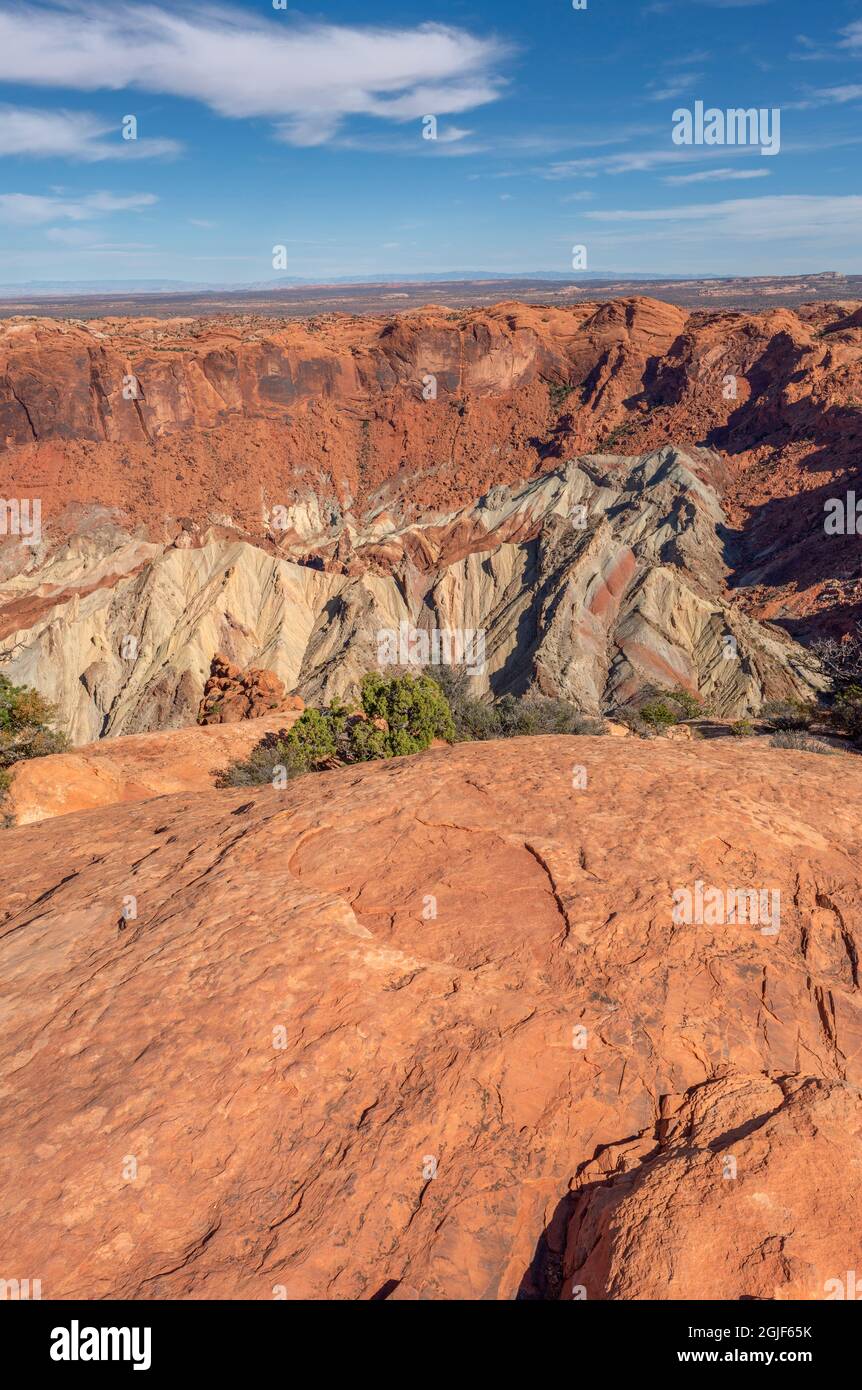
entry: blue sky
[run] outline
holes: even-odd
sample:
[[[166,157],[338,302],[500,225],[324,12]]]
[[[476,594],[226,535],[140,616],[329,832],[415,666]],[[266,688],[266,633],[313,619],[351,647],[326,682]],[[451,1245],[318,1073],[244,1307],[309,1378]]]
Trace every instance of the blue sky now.
[[[861,272],[862,2],[852,0],[588,0],[584,10],[565,0],[382,3],[273,6],[272,0],[237,0],[229,5],[0,2],[0,282],[165,279],[228,284],[273,280],[272,246],[287,247],[287,274],[302,277],[475,270],[570,270],[573,245],[585,246],[589,271],[676,274],[771,274],[832,269]],[[672,139],[674,111],[709,107],[780,109],[780,150],[771,156],[750,144],[678,145]],[[138,139],[123,140],[122,121],[133,115]],[[436,140],[422,138],[426,115],[436,116]]]

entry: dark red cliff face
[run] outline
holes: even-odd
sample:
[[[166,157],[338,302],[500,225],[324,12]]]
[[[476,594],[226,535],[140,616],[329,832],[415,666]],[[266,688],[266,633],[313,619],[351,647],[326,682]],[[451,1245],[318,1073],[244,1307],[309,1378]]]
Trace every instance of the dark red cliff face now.
[[[625,366],[626,386],[635,385],[651,354],[666,352],[685,322],[683,313],[671,306],[640,300],[594,308],[536,310],[519,305],[501,306],[487,314],[447,313],[436,309],[395,320],[332,318],[318,325],[314,320],[257,333],[246,323],[199,326],[189,321],[105,320],[84,324],[26,320],[9,322],[0,334],[0,436],[7,448],[55,438],[127,443],[148,442],[165,434],[212,428],[238,414],[285,423],[285,415],[314,401],[390,409],[400,400],[432,404],[425,378],[435,376],[437,397],[497,396],[523,389],[540,379],[590,389],[588,378],[610,353],[617,377]]]
[[[57,541],[81,524],[81,512],[99,502],[125,526],[160,537],[184,518],[198,527],[227,524],[261,540],[269,508],[313,493],[328,505],[360,515],[383,505],[413,516],[463,505],[498,482],[514,482],[583,452],[637,453],[665,442],[711,445],[728,465],[725,504],[737,528],[738,572],[750,582],[750,601],[767,615],[817,608],[822,583],[839,584],[841,607],[856,604],[857,568],[852,537],[822,544],[823,500],[852,482],[862,442],[862,314],[857,305],[821,304],[764,313],[688,312],[660,301],[636,298],[556,309],[504,303],[488,310],[450,312],[435,307],[392,318],[334,315],[273,326],[272,320],[7,320],[0,328],[0,480],[3,496],[41,495],[45,534]],[[749,579],[766,550],[771,554],[765,575]]]

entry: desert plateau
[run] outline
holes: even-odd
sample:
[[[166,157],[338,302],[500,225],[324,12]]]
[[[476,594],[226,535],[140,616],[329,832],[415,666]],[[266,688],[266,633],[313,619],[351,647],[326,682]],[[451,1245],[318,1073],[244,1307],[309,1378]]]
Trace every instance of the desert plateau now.
[[[345,1304],[561,1304],[571,1347],[592,1349],[618,1378],[701,1364],[802,1366],[827,1383],[854,1352],[852,1312],[862,1293],[862,283],[858,165],[862,21],[855,3],[813,11],[800,0],[578,0],[568,6],[448,5],[432,16],[377,0],[363,11],[238,0],[219,6],[0,3],[0,561],[0,1296],[27,1372],[92,1375],[91,1362],[157,1376],[242,1377],[323,1348]],[[525,1326],[515,1306],[497,1311],[510,1337]],[[338,1347],[356,1373],[356,1338]]]

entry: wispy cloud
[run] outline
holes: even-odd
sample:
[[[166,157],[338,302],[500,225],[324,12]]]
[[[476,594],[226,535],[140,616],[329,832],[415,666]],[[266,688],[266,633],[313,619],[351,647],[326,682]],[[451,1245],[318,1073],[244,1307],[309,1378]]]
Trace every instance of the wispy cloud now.
[[[121,196],[106,192],[96,192],[77,198],[68,198],[59,194],[35,195],[20,193],[0,194],[0,222],[18,225],[39,225],[61,220],[77,222],[91,220],[106,214],[125,212],[137,212],[158,202],[156,195],[148,193]]]
[[[718,202],[645,209],[616,209],[587,211],[583,218],[610,225],[676,224],[678,234],[690,239],[693,228],[708,223],[711,241],[729,238],[746,241],[795,238],[824,240],[824,228],[828,227],[831,236],[856,236],[862,211],[862,195],[779,195],[758,198],[726,200]]]
[[[121,4],[102,11],[81,0],[69,0],[68,4],[24,8],[0,5],[0,80],[83,91],[136,89],[200,101],[225,118],[271,117],[279,137],[297,145],[317,145],[332,139],[345,118],[356,114],[395,121],[462,112],[496,100],[503,84],[497,68],[511,50],[502,41],[434,22],[399,28],[351,26],[305,21],[284,13],[260,20],[245,10],[197,6],[179,14],[151,5]]]
[[[850,83],[842,85],[811,90],[808,96],[792,102],[784,102],[785,109],[795,109],[802,110],[833,105],[841,105],[855,101],[862,100],[862,84],[856,83]]]
[[[719,168],[694,172],[681,175],[668,175],[663,178],[663,182],[668,185],[684,185],[705,182],[735,180],[749,180],[770,176],[771,170],[762,168],[744,169]]]
[[[112,125],[90,113],[60,109],[51,110],[0,104],[0,156],[26,155],[30,158],[54,157],[91,162],[113,159],[168,157],[178,154],[182,148],[181,143],[172,139],[143,138],[132,140],[123,140],[119,125]]]
[[[657,101],[662,100],[673,100],[687,93],[698,83],[702,81],[703,73],[680,73],[662,80],[649,83],[646,90],[646,95],[649,100]]]
[[[365,133],[360,135],[338,134],[330,142],[333,148],[340,150],[353,150],[369,153],[411,156],[428,156],[458,157],[487,152],[489,147],[484,141],[472,139],[474,131],[454,126],[439,125],[434,139],[422,139],[421,128],[417,125],[411,134]]]
[[[862,19],[853,22],[841,31],[841,37],[839,41],[839,47],[845,48],[855,51],[862,51]]]
[[[837,56],[831,50],[817,43],[804,34],[797,34],[795,40],[798,46],[796,50],[790,53],[789,57],[791,61],[804,62],[823,61]]]
[[[773,0],[694,0],[693,2],[710,8],[723,9],[729,9],[748,8],[773,3]],[[676,9],[689,6],[693,0],[652,0],[643,7],[643,14],[663,14],[668,13]]]
[[[49,227],[44,234],[47,241],[73,249],[84,249],[95,252],[120,252],[125,253],[151,251],[156,249],[152,244],[128,242],[114,243],[104,242],[90,230],[77,227]]]
[[[738,145],[719,147],[656,147],[590,156],[558,162],[541,171],[544,177],[554,180],[575,177],[596,177],[600,175],[619,175],[648,171],[666,166],[690,162],[704,163],[721,159],[760,156],[759,147]]]
[[[692,67],[703,63],[709,60],[712,55],[708,50],[696,50],[669,56],[665,61],[665,66],[670,67],[680,66],[685,67]]]

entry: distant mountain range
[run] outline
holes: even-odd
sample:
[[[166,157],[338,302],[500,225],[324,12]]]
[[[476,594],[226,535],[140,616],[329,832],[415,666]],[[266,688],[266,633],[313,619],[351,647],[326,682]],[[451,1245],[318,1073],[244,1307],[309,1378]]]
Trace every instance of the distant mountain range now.
[[[28,298],[41,295],[133,294],[270,292],[297,287],[323,287],[335,285],[419,284],[473,281],[531,281],[560,282],[632,280],[640,281],[677,280],[687,278],[683,276],[666,276],[642,272],[561,272],[556,270],[512,271],[453,270],[446,272],[309,277],[285,276],[259,281],[232,284],[163,279],[95,280],[37,280],[0,285],[0,294],[5,298]],[[712,276],[698,276],[698,280],[716,278]]]

